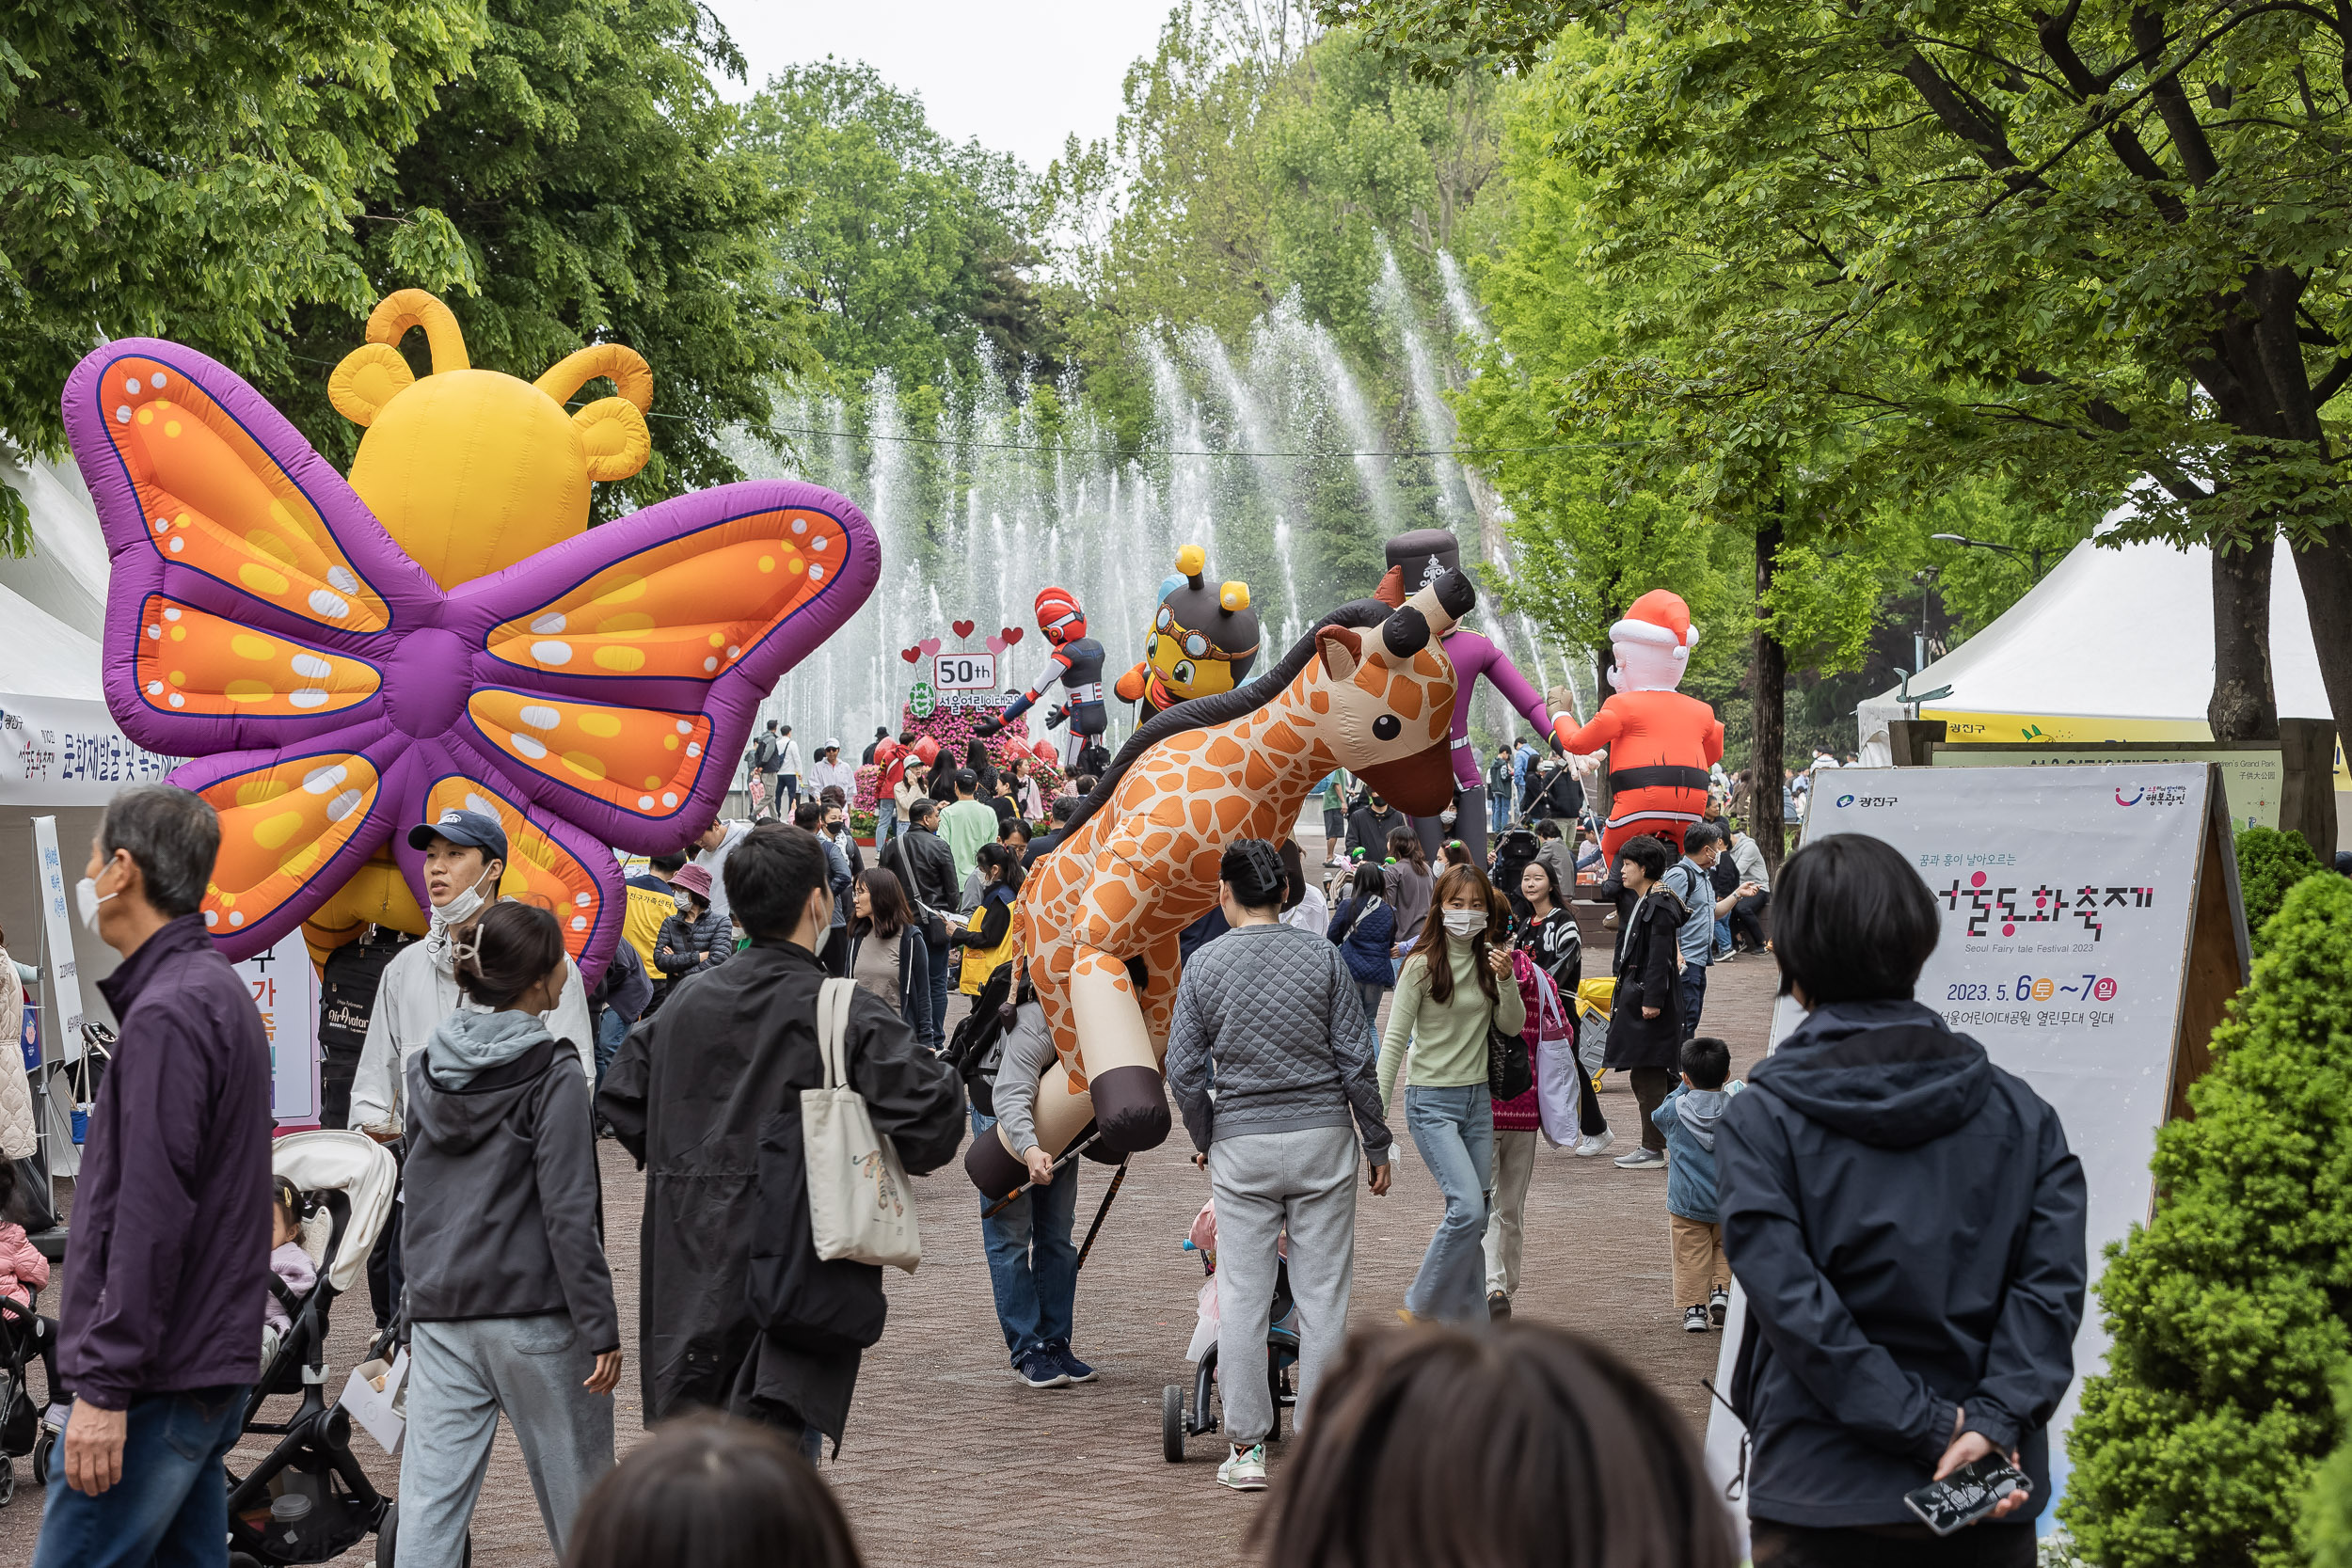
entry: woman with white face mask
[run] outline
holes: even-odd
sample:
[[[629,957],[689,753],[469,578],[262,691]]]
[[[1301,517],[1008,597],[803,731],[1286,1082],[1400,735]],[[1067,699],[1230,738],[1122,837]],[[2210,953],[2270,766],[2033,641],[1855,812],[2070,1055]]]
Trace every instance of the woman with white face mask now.
[[[1488,944],[1494,897],[1485,874],[1470,866],[1455,866],[1437,879],[1431,914],[1401,969],[1380,1053],[1378,1074],[1383,1115],[1389,1114],[1399,1075],[1410,1055],[1411,1069],[1405,1107],[1406,1126],[1446,1199],[1446,1210],[1400,1312],[1406,1321],[1429,1319],[1460,1323],[1487,1322],[1484,1250],[1493,1149],[1492,1107],[1487,1086],[1487,1030],[1520,1033],[1526,1016],[1505,947]]]

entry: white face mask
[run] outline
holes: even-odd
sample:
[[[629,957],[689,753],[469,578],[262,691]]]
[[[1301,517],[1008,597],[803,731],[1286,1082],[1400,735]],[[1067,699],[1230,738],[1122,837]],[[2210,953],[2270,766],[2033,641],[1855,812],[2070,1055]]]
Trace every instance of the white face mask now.
[[[481,892],[483,882],[493,879],[487,869],[475,883],[459,893],[446,904],[435,907],[430,911],[430,923],[436,927],[461,925],[474,918],[491,900]]]
[[[100,896],[95,879],[85,877],[77,881],[75,892],[79,919],[93,935],[99,932],[100,912],[103,904],[119,895],[119,891]]]
[[[1450,936],[1467,939],[1485,929],[1489,920],[1485,912],[1474,910],[1447,909],[1441,911],[1444,926]]]

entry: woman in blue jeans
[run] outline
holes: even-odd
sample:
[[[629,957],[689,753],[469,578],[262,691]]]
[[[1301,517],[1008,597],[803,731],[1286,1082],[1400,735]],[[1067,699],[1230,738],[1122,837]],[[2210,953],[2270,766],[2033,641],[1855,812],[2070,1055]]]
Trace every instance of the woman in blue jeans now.
[[[1489,944],[1496,901],[1485,875],[1470,865],[1447,870],[1434,887],[1434,908],[1400,973],[1377,1067],[1383,1113],[1390,1109],[1400,1071],[1411,1056],[1410,1083],[1406,1092],[1406,1121],[1418,1150],[1445,1196],[1446,1209],[1399,1314],[1407,1321],[1429,1319],[1464,1323],[1487,1322],[1484,1250],[1492,1164],[1493,1121],[1487,1085],[1486,1036],[1490,1026],[1516,1035],[1524,1028],[1525,1013],[1504,944]]]

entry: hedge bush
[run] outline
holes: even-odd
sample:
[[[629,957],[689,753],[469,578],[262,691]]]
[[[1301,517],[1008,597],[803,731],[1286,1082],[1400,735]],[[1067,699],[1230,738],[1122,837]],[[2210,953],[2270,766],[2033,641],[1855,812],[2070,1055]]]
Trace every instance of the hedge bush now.
[[[2256,955],[2267,950],[2265,931],[2270,919],[2279,911],[2289,889],[2305,877],[2326,869],[2300,833],[2256,827],[2238,832],[2235,847],[2241,892],[2249,930]]]
[[[2159,1197],[2153,1220],[2111,1249],[2097,1291],[2114,1339],[2105,1372],[2088,1379],[2069,1441],[2074,1468],[2059,1513],[2084,1560],[2110,1568],[2182,1563],[2282,1567],[2306,1560],[2297,1528],[2313,1471],[2342,1434],[2330,1386],[2352,1345],[2352,1128],[2344,1112],[2352,1102],[2352,881],[2329,875],[2295,882],[2268,930],[2268,947],[2214,1038],[2217,1065],[2189,1093],[2194,1117],[2161,1129],[2153,1167]]]

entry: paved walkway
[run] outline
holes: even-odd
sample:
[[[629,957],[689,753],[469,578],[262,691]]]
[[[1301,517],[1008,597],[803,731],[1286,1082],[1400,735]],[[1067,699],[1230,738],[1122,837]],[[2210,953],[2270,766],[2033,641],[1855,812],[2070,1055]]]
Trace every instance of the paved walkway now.
[[[1219,1439],[1196,1438],[1184,1466],[1161,1459],[1158,1414],[1163,1385],[1190,1381],[1185,1359],[1201,1268],[1180,1245],[1207,1184],[1183,1156],[1181,1133],[1136,1160],[1079,1283],[1076,1350],[1103,1373],[1095,1386],[1038,1393],[1011,1379],[992,1309],[974,1194],[955,1164],[916,1185],[927,1257],[917,1275],[888,1275],[892,1316],[884,1339],[866,1358],[841,1457],[828,1466],[875,1568],[930,1568],[941,1561],[1080,1565],[1236,1561],[1263,1499],[1222,1491],[1212,1480]],[[1718,1339],[1686,1334],[1669,1296],[1664,1177],[1547,1149],[1538,1155],[1529,1200],[1527,1260],[1517,1312],[1589,1334],[1632,1362],[1698,1428]],[[1361,1196],[1352,1323],[1374,1327],[1391,1322],[1442,1206],[1408,1139],[1401,1137],[1397,1186],[1386,1200]],[[515,1568],[551,1560],[517,1449],[502,1432],[474,1527],[479,1568]],[[617,1414],[624,1447],[642,1439],[635,1318],[641,1182],[626,1154],[602,1144],[609,1233],[629,1359]],[[1773,984],[1770,961],[1745,958],[1711,976],[1706,1027],[1732,1040],[1740,1071],[1762,1053]],[[0,1565],[28,1562],[40,1506],[21,1459],[19,1499],[0,1513]],[[331,1384],[338,1388],[370,1328],[364,1292],[337,1314]],[[1601,1097],[1623,1148],[1633,1142],[1634,1101],[1620,1073]],[[1081,1171],[1080,1231],[1094,1212],[1109,1172],[1090,1164]],[[388,1491],[397,1491],[397,1463],[356,1434],[361,1460]]]

